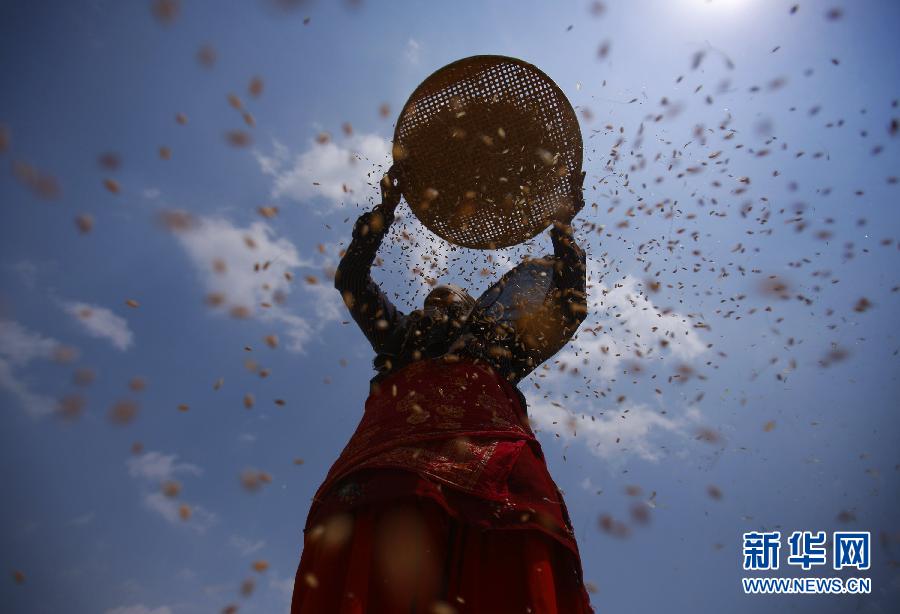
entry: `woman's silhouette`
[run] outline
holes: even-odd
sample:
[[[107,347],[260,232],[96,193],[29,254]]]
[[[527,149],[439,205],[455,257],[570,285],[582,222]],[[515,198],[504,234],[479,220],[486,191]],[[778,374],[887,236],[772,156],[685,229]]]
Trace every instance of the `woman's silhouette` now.
[[[586,273],[584,252],[574,243],[570,223],[583,205],[582,174],[563,220],[551,226],[554,256],[522,263],[476,300],[458,286],[440,285],[427,294],[423,309],[404,315],[393,305],[370,276],[370,269],[400,200],[402,172],[394,166],[382,181],[382,203],[356,221],[352,240],[338,268],[334,282],[351,313],[376,352],[376,373],[359,427],[315,495],[305,528],[304,548],[295,582],[291,613],[548,613],[573,614],[592,611],[584,588],[575,537],[562,496],[548,472],[540,446],[528,423],[525,399],[515,385],[569,341],[586,314]]]

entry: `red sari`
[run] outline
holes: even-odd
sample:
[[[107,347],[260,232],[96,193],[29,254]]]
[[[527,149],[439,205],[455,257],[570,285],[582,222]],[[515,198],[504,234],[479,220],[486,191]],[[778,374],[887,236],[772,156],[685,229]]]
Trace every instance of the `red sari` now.
[[[314,497],[305,530],[304,548],[296,577],[291,614],[321,612],[339,614],[392,613],[441,614],[488,613],[580,614],[592,612],[581,576],[580,559],[565,504],[550,475],[515,388],[485,363],[431,359],[410,364],[372,388],[360,425]]]

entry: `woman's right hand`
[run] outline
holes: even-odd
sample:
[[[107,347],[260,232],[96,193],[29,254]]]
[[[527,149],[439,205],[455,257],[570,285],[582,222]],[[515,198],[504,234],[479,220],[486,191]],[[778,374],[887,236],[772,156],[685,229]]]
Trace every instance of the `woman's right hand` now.
[[[388,211],[392,213],[399,203],[402,193],[403,186],[402,183],[402,169],[395,163],[381,179],[382,206]]]
[[[402,191],[401,173],[399,168],[395,163],[383,177],[380,183],[382,196],[382,202],[375,206],[371,211],[363,213],[358,219],[354,227],[353,234],[353,239],[361,239],[370,235],[381,236],[394,220],[394,211],[399,203]]]

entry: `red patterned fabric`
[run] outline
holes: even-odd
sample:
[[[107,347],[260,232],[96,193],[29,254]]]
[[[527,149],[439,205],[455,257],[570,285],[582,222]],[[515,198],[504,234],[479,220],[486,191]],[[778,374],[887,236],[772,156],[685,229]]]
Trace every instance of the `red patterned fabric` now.
[[[366,401],[366,410],[358,428],[316,494],[306,523],[304,548],[295,584],[291,614],[311,612],[431,612],[435,603],[448,608],[436,612],[490,612],[577,613],[592,612],[583,584],[578,550],[562,496],[552,480],[515,389],[488,365],[467,361],[452,362],[438,359],[416,362],[381,382]]]

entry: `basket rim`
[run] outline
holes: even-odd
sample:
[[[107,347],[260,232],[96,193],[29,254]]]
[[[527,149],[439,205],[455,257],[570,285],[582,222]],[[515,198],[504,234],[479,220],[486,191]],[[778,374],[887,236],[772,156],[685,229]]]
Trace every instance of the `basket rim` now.
[[[547,84],[558,102],[563,114],[568,114],[576,128],[573,132],[573,145],[570,152],[578,172],[582,171],[584,159],[584,140],[581,130],[581,126],[574,108],[568,98],[558,84],[548,75],[534,64],[515,57],[497,54],[478,54],[458,59],[434,70],[417,85],[400,110],[394,129],[391,143],[396,145],[401,139],[400,134],[408,109],[423,97],[422,90],[439,75],[462,65],[480,62],[487,68],[501,64],[513,64],[522,67]],[[433,233],[451,243],[474,249],[491,249],[488,247],[475,247],[471,245],[465,245],[449,239],[428,226],[425,226]],[[415,215],[415,209],[406,193],[402,194]],[[532,239],[536,234],[509,245],[514,245]],[[392,163],[398,162],[391,155]]]

